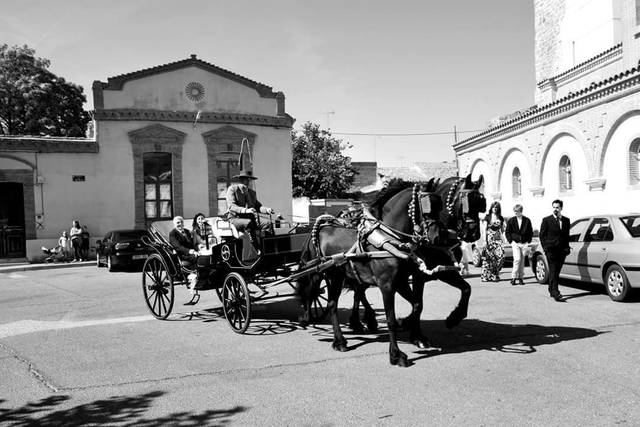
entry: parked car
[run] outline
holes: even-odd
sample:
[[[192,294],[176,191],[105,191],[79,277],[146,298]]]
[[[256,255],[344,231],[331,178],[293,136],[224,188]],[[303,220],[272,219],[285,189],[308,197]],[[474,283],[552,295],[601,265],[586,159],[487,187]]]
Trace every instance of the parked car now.
[[[632,288],[640,288],[640,214],[617,214],[595,215],[578,219],[571,224],[570,233],[570,244],[571,250],[560,273],[561,278],[595,283],[604,285],[607,292],[611,299],[615,301],[624,301],[631,292]],[[538,283],[547,283],[548,277],[548,264],[542,248],[538,246],[530,255],[530,264]]]
[[[97,267],[107,266],[109,271],[113,271],[117,268],[136,265],[141,265],[146,259],[150,252],[150,248],[142,242],[142,238],[149,235],[147,230],[131,229],[127,230],[114,230],[107,233],[102,240],[96,240],[96,259]]]

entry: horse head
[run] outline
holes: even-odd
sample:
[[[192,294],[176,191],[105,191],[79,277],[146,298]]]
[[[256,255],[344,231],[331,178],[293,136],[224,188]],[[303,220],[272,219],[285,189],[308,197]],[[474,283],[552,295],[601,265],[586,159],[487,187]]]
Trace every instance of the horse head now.
[[[418,242],[439,246],[445,246],[448,239],[447,229],[440,219],[440,214],[444,207],[442,198],[436,191],[440,182],[432,178],[428,183],[416,183],[397,181],[393,183],[394,189],[388,188],[372,205],[380,214],[380,218],[384,224],[402,233]]]
[[[442,213],[442,220],[446,223],[448,227],[456,231],[458,237],[467,242],[474,242],[480,238],[480,222],[479,213],[486,211],[486,200],[483,194],[479,190],[483,182],[482,174],[477,181],[473,181],[470,174],[463,178],[448,178],[443,182],[438,190],[439,194],[446,194],[445,199],[445,208]]]

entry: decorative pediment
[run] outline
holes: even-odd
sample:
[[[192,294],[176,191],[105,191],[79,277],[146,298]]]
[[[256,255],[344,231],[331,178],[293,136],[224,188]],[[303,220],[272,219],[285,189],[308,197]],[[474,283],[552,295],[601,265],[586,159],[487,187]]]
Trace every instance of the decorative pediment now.
[[[233,126],[228,125],[203,133],[202,136],[206,142],[216,142],[225,140],[235,139],[237,138],[241,140],[246,137],[250,141],[255,140],[256,134],[237,128]]]
[[[154,142],[169,143],[182,143],[187,134],[160,124],[154,124],[128,133],[130,139],[132,143]]]

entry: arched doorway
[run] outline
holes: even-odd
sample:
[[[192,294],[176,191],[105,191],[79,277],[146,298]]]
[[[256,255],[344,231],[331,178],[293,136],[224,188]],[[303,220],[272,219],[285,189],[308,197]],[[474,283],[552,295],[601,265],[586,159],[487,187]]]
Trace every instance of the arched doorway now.
[[[16,258],[25,257],[26,253],[25,248],[25,220],[24,191],[22,183],[10,182],[0,182],[0,258]]]

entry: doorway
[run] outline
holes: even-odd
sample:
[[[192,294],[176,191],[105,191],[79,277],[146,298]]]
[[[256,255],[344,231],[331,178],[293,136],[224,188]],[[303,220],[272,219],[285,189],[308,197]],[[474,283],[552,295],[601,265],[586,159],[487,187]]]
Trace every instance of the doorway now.
[[[23,184],[11,182],[0,182],[0,258],[18,258],[25,257],[26,253],[24,198]]]

